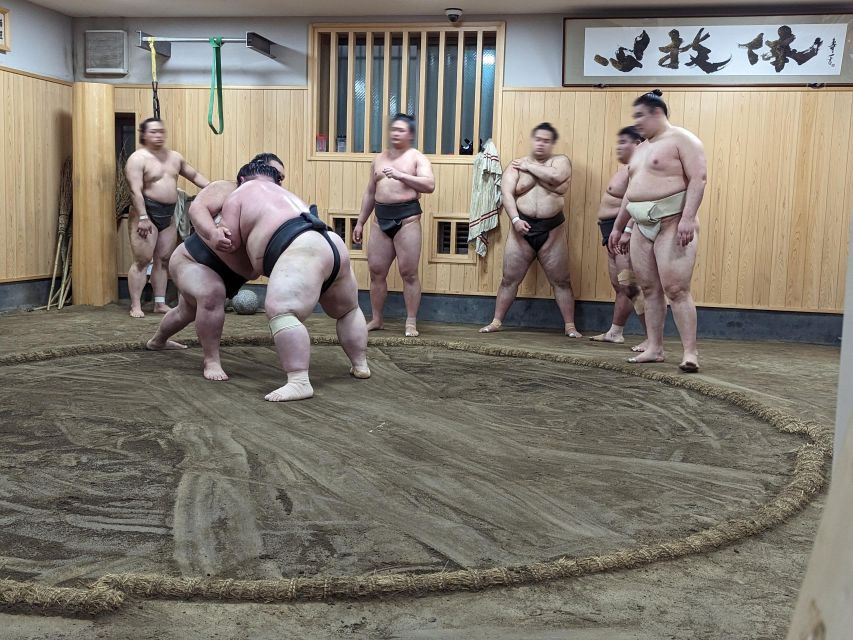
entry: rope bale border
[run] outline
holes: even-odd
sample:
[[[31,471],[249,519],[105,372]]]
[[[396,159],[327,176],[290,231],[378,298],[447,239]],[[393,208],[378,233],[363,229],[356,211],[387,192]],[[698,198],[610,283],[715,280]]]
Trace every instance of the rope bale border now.
[[[504,346],[419,338],[384,337],[369,339],[369,346],[387,347],[410,346],[431,347],[490,356],[528,359],[608,370],[699,393],[707,397],[722,400],[767,423],[784,433],[801,435],[808,441],[797,450],[792,477],[771,499],[745,515],[728,519],[690,535],[599,555],[577,558],[567,557],[521,565],[412,574],[373,574],[354,576],[289,577],[272,580],[247,580],[175,577],[157,574],[106,574],[84,590],[0,579],[0,609],[46,613],[99,615],[122,607],[128,596],[188,600],[277,603],[338,600],[384,596],[413,596],[526,585],[640,567],[657,562],[710,552],[778,526],[803,509],[823,489],[833,445],[832,429],[818,422],[803,420],[764,404],[748,394],[712,384],[694,376],[674,375],[625,363]],[[0,356],[0,366],[39,362],[68,357],[145,350],[144,342],[112,342],[69,346],[47,350]],[[223,338],[222,346],[267,346],[273,343],[267,334]],[[314,345],[336,345],[339,341],[330,335],[311,338]],[[191,346],[199,345],[197,338],[184,341]]]

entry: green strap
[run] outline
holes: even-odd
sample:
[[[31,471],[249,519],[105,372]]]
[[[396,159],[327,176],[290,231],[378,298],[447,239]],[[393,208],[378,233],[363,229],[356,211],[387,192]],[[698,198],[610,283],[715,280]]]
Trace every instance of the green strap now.
[[[224,126],[222,82],[221,65],[221,55],[222,37],[211,37],[209,40],[213,50],[213,59],[209,99],[208,118],[208,124],[213,133],[217,135],[223,134]],[[218,130],[214,125],[214,102],[216,98],[218,101]]]

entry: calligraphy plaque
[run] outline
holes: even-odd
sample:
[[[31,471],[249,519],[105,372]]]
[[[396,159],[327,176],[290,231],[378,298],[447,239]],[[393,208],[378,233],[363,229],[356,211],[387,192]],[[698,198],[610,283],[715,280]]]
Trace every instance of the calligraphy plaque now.
[[[563,85],[758,85],[853,84],[853,14],[831,14],[816,16],[784,16],[642,19],[564,19]]]

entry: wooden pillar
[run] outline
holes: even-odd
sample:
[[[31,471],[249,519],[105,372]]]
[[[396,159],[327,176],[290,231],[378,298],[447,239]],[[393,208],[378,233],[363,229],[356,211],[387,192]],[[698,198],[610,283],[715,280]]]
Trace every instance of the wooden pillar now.
[[[72,275],[73,304],[101,306],[117,301],[116,241],[117,231],[114,200],[115,184],[115,134],[114,89],[112,85],[95,83],[78,82],[73,85],[72,135],[73,139],[73,216]]]

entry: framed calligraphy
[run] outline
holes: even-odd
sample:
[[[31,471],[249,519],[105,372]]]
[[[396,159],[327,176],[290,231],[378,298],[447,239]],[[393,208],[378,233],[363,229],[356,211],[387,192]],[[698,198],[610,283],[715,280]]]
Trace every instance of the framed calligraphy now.
[[[0,52],[7,52],[11,50],[10,35],[9,10],[3,7],[0,7]]]
[[[655,85],[853,85],[853,14],[828,14],[791,16],[576,19],[564,19],[563,85]]]

